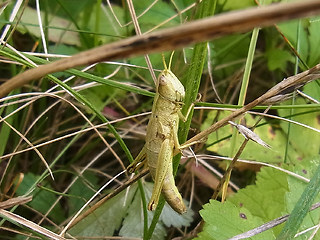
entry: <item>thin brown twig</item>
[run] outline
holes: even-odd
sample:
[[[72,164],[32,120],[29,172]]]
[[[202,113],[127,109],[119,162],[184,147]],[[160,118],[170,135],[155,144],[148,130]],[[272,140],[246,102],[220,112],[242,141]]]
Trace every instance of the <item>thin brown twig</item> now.
[[[32,200],[32,196],[22,197],[24,196],[19,196],[17,197],[8,199],[8,200],[0,202],[0,209],[5,209],[10,208],[14,206],[24,204],[30,202]]]
[[[24,72],[12,78],[0,86],[0,97],[3,97],[13,90],[24,85],[32,80],[40,78],[50,73],[66,70],[77,66],[86,65],[107,60],[124,58],[149,53],[159,52],[181,48],[194,43],[205,41],[233,33],[244,32],[258,26],[268,26],[281,21],[315,15],[320,12],[320,1],[315,0],[309,1],[300,1],[292,3],[286,3],[274,4],[263,7],[256,7],[244,10],[230,12],[207,18],[187,23],[176,27],[170,28],[147,34],[136,36],[98,47],[75,55],[69,58],[59,60],[49,64],[42,65],[38,67]]]

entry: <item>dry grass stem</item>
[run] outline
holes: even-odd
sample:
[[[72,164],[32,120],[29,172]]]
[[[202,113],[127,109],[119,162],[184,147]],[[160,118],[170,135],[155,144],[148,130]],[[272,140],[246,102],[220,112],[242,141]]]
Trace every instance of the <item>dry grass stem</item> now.
[[[40,66],[37,68],[31,69],[12,78],[0,86],[0,97],[3,97],[14,89],[22,86],[34,79],[38,79],[50,73],[61,71],[83,65],[87,65],[98,62],[109,60],[126,58],[143,54],[171,50],[184,47],[192,44],[223,36],[228,34],[247,31],[258,26],[263,27],[268,26],[281,21],[315,15],[320,12],[320,1],[311,0],[313,1],[302,1],[291,3],[285,3],[275,4],[264,7],[257,7],[244,10],[231,12],[191,22],[175,27],[144,35],[136,36],[92,49],[75,55],[69,58],[56,61],[52,63]]]

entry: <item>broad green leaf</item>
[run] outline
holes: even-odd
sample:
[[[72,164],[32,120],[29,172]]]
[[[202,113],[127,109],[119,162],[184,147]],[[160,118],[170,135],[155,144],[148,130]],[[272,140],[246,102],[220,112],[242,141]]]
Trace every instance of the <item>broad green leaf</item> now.
[[[98,86],[89,88],[81,91],[81,94],[87,98],[95,108],[100,110],[101,111],[106,105],[106,99],[108,99],[108,97],[117,94],[124,96],[124,92],[123,90],[114,88],[109,86],[104,85],[100,85]],[[86,109],[90,112],[92,111],[90,109]]]
[[[211,56],[212,56],[211,62],[212,61],[214,67],[218,67],[224,65],[226,65],[222,68],[214,69],[214,76],[220,78],[224,78],[232,75],[242,67],[245,63],[245,59],[246,59],[250,42],[250,34],[237,34],[235,35],[227,36],[214,40],[212,45],[212,52]]]
[[[320,83],[318,79],[318,82],[316,81],[311,82],[307,84],[303,87],[303,92],[314,99],[319,101],[320,97]]]
[[[129,191],[127,195],[125,190],[119,194],[106,202],[92,213],[85,218],[68,231],[69,233],[77,237],[89,237],[113,236],[114,232],[120,228],[122,222],[124,217],[126,216],[128,207],[130,207],[133,197],[136,192],[137,186],[132,186]]]
[[[173,227],[180,228],[185,226],[189,226],[193,220],[193,211],[190,209],[185,213],[181,215],[177,213],[166,203],[162,212],[158,223],[152,236],[152,239],[162,239],[166,236],[165,227]],[[128,214],[123,223],[123,225],[120,231],[120,236],[131,237],[143,237],[143,216],[141,202],[141,196],[138,192],[134,198],[132,204],[129,209]],[[153,188],[153,183],[144,182],[144,188],[145,192],[147,201],[149,201],[151,197]],[[148,224],[150,225],[153,218],[154,212],[148,211]]]
[[[165,205],[161,214],[160,219],[166,227],[174,227],[179,228],[189,226],[193,220],[193,213],[192,209],[187,208],[187,212],[181,215],[176,212],[170,207],[168,203],[165,203]],[[150,200],[152,193],[153,188],[153,184],[147,184],[145,188],[147,199]],[[184,201],[187,207],[188,206],[188,202],[184,200]]]
[[[68,198],[69,212],[69,214],[73,214],[81,208],[85,203],[94,193],[92,189],[87,185],[90,184],[96,186],[98,179],[96,175],[90,172],[86,172],[82,177],[77,179],[71,187],[68,193],[72,196]],[[74,196],[78,196],[80,198],[78,198]]]
[[[255,185],[250,185],[243,189],[241,189],[233,196],[228,200],[237,206],[246,208],[250,211],[252,215],[257,216],[265,222],[271,221],[275,218],[279,217],[285,213],[285,207],[286,203],[285,195],[289,189],[288,190],[287,178],[286,174],[278,170],[271,168],[263,167],[257,175],[257,179]],[[279,232],[279,228],[277,227],[272,230],[276,233]]]
[[[187,208],[187,212],[181,215],[176,212],[166,203],[164,208],[160,217],[160,219],[164,224],[165,226],[170,227],[174,227],[179,228],[189,226],[193,220],[193,213],[192,209]],[[184,201],[187,207],[188,202]]]
[[[224,204],[216,201],[210,200],[209,204],[204,205],[204,209],[199,211],[205,222],[204,235],[200,234],[200,239],[205,239],[209,234],[211,239],[227,239],[231,237],[245,232],[259,226],[268,221],[281,216],[285,210],[285,194],[288,190],[286,174],[271,168],[264,167],[257,175],[257,179],[256,183],[238,191],[235,195],[231,196]],[[270,230],[250,238],[251,239],[274,239],[274,232],[280,231],[277,229]]]
[[[288,159],[293,163],[301,162],[302,159],[309,159],[313,157],[318,156],[320,149],[320,144],[319,146],[320,138],[320,134],[315,131],[295,124],[291,124],[289,131],[289,148],[294,150],[296,153],[296,155],[290,154],[293,153],[289,151]],[[290,119],[297,122],[302,123],[311,127],[318,129],[320,129],[320,125],[319,120],[320,115],[319,110],[311,113],[294,116]],[[302,113],[307,111],[303,109],[293,109],[292,111],[288,109],[279,109],[279,115],[285,117],[289,116],[291,114],[297,114]],[[281,121],[280,124],[284,132],[288,132],[288,122]],[[296,99],[296,104],[305,104],[306,102],[300,98]]]
[[[78,16],[84,9],[88,7],[88,5],[92,5],[92,1],[90,0],[80,0],[82,1],[74,0],[69,0],[67,1],[47,1],[48,6],[50,9],[48,10],[51,10],[57,15],[68,18],[68,13],[72,13],[73,15],[72,17],[74,18]],[[66,8],[67,10],[67,11],[65,10]]]
[[[311,67],[319,63],[320,57],[320,47],[319,49],[320,41],[320,31],[319,33],[320,26],[320,22],[318,18],[319,17],[315,18],[311,18],[310,20],[310,24],[308,30],[309,35],[308,37],[310,49],[308,63],[310,67]]]
[[[278,49],[272,48],[274,49],[270,49],[266,54],[268,62],[268,67],[270,71],[275,71],[273,70],[279,69],[283,71],[284,72],[286,71],[287,65],[289,62],[293,62],[294,58],[292,54],[289,52],[285,50]]]
[[[285,36],[295,48],[297,44],[297,35],[299,23],[299,21],[303,21],[301,20],[294,20],[287,22],[278,24],[278,26],[283,34],[285,35]],[[305,62],[307,61],[309,53],[309,47],[307,35],[306,30],[303,26],[303,23],[301,23],[301,30],[299,33],[299,54]]]
[[[66,19],[60,17],[54,16],[49,14],[50,23],[50,27],[48,31],[49,36],[48,37],[50,41],[73,45],[80,45],[79,37],[77,32],[73,31],[67,31],[67,29],[76,30],[72,23]],[[37,37],[40,37],[40,32],[38,19],[36,10],[29,7],[26,7],[23,14],[21,19],[21,23],[26,24],[25,27],[29,33],[31,33]],[[44,17],[45,13],[41,12],[42,20],[44,23]],[[19,30],[23,31],[23,28],[18,26]]]
[[[80,51],[74,46],[67,45],[61,44],[57,45],[49,45],[48,48],[48,52],[53,53],[51,54],[55,54],[70,55],[68,56],[76,54]]]
[[[57,195],[51,192],[46,191],[42,189],[36,188],[32,193],[33,198],[31,202],[28,203],[32,208],[42,213],[42,214],[46,214],[49,209],[50,209],[57,198]],[[28,192],[31,187],[38,180],[39,176],[37,176],[31,173],[29,173],[24,176],[24,178],[22,182],[19,186],[17,190],[17,194],[19,195],[23,195],[27,192]],[[65,218],[64,213],[60,204],[57,204],[50,212],[48,216],[51,219],[57,223],[61,223]],[[47,185],[46,181],[42,181],[40,184],[46,187],[51,188],[49,185]]]
[[[211,200],[209,204],[204,205],[200,213],[205,222],[204,229],[199,235],[199,239],[227,239],[233,236],[240,234],[257,227],[269,221],[286,214],[290,214],[295,206],[298,200],[308,184],[301,180],[275,169],[267,167],[263,167],[257,175],[257,180],[255,184],[245,187],[229,198],[223,203]],[[305,177],[310,178],[314,175],[315,171],[319,165],[319,157],[311,160],[305,159],[300,164],[290,168],[296,173]],[[320,209],[307,213],[299,230],[302,231],[312,227],[318,224],[320,216]],[[283,227],[283,224],[266,231],[247,239],[274,239],[280,232]],[[307,239],[311,235],[310,231],[298,237],[297,239]],[[320,202],[320,196],[318,195],[313,202]],[[320,235],[318,233],[314,239],[320,239]]]
[[[236,0],[230,0],[226,1],[224,0],[220,0],[219,3],[222,4],[223,4],[223,8],[225,11],[229,11],[238,9],[242,9],[254,6],[256,6],[253,1],[249,0],[244,0],[240,1]]]
[[[133,200],[128,210],[127,216],[126,217],[123,222],[123,224],[120,230],[119,235],[125,237],[133,237],[142,238],[143,236],[143,229],[144,225],[143,223],[144,221],[142,204],[141,195],[138,191],[135,195]],[[166,235],[166,231],[163,225],[160,221],[153,232],[152,239],[159,240],[163,239]],[[152,191],[153,184],[149,183],[144,184],[145,188],[145,192],[147,196],[148,200],[151,196],[150,187]],[[153,217],[153,212],[148,211],[148,224],[150,225],[151,222]]]
[[[203,230],[199,235],[199,239],[204,239],[225,240],[242,233],[262,224],[264,222],[258,217],[252,215],[250,211],[244,207],[240,207],[235,205],[229,201],[222,203],[214,200],[210,200],[210,203],[203,206],[203,210],[200,211],[200,214],[205,222]],[[249,239],[257,239],[261,240],[266,239],[274,239],[272,232],[267,231]]]
[[[170,4],[164,1],[157,1],[157,3],[152,6],[148,11],[139,18],[140,27],[142,32],[145,32],[165,21],[172,16],[176,14],[176,11],[173,4]],[[137,16],[138,16],[143,12],[145,11],[146,7],[146,3],[143,1],[134,1],[134,5]],[[180,22],[179,16],[177,16],[177,17],[170,21],[164,25],[163,24],[160,28],[172,26],[179,24]]]
[[[118,229],[119,231],[119,235],[123,237],[134,237],[143,238],[143,229],[144,225],[143,212],[141,196],[139,191],[137,191],[137,184],[135,184],[130,187],[128,191],[124,191],[106,202],[91,214],[74,226],[69,232],[72,236],[84,237],[113,236]],[[152,239],[163,239],[166,235],[165,226],[171,226],[176,227],[189,226],[193,219],[192,218],[193,213],[192,210],[183,215],[179,215],[166,204],[166,205],[154,232]],[[144,183],[145,190],[147,201],[149,201],[152,192],[153,184],[151,183]],[[153,212],[148,211],[148,223],[150,224],[153,217]]]
[[[286,209],[287,213],[291,213],[295,206],[298,200],[301,196],[306,188],[308,183],[296,178],[289,176],[288,179],[288,184],[289,190],[286,194]],[[307,178],[311,179],[315,173],[320,161],[319,156],[315,159],[304,159],[302,163],[294,167],[294,172]],[[302,231],[318,224],[320,215],[320,209],[317,209],[310,212],[305,216],[301,225],[299,229]],[[307,239],[310,235],[312,231],[309,231],[294,239]],[[320,196],[318,195],[313,202],[315,203],[320,201]],[[320,234],[317,234],[314,239],[320,239]]]
[[[92,12],[89,17],[88,25],[89,31],[93,32],[97,38],[100,44],[108,43],[119,40],[127,35],[127,28],[121,27],[115,18],[109,7],[106,7],[102,9],[99,9],[100,13],[99,14],[99,19],[96,19],[97,9],[98,8],[94,7]],[[114,4],[113,3],[112,8],[115,15],[122,25],[124,23],[124,16],[125,16],[123,8],[122,8]],[[98,29],[96,28],[98,23]]]

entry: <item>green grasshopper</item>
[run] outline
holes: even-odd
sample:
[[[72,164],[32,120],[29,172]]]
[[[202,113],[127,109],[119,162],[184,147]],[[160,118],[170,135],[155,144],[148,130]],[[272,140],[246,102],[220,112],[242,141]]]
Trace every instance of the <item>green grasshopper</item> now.
[[[170,70],[171,67],[172,55],[171,55],[168,69],[163,56],[163,60],[165,69],[160,74],[157,80],[157,86],[152,109],[152,113],[147,127],[146,142],[143,148],[134,161],[127,169],[132,172],[137,168],[137,164],[143,160],[143,165],[147,165],[154,181],[154,186],[151,199],[148,205],[148,210],[154,211],[157,206],[161,192],[170,206],[177,212],[181,214],[186,212],[186,207],[178,190],[175,184],[173,173],[172,161],[174,153],[181,150],[177,135],[178,129],[179,119],[185,121],[191,110],[192,106],[191,105],[185,118],[181,112],[181,109],[185,96],[185,91],[184,87],[175,75]]]

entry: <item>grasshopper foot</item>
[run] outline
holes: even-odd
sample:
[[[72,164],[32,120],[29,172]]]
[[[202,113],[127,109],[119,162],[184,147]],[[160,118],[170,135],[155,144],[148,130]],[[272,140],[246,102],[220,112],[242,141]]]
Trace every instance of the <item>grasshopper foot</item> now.
[[[154,211],[156,209],[157,205],[157,202],[156,204],[154,200],[152,201],[150,201],[148,205],[148,210],[150,211]]]

